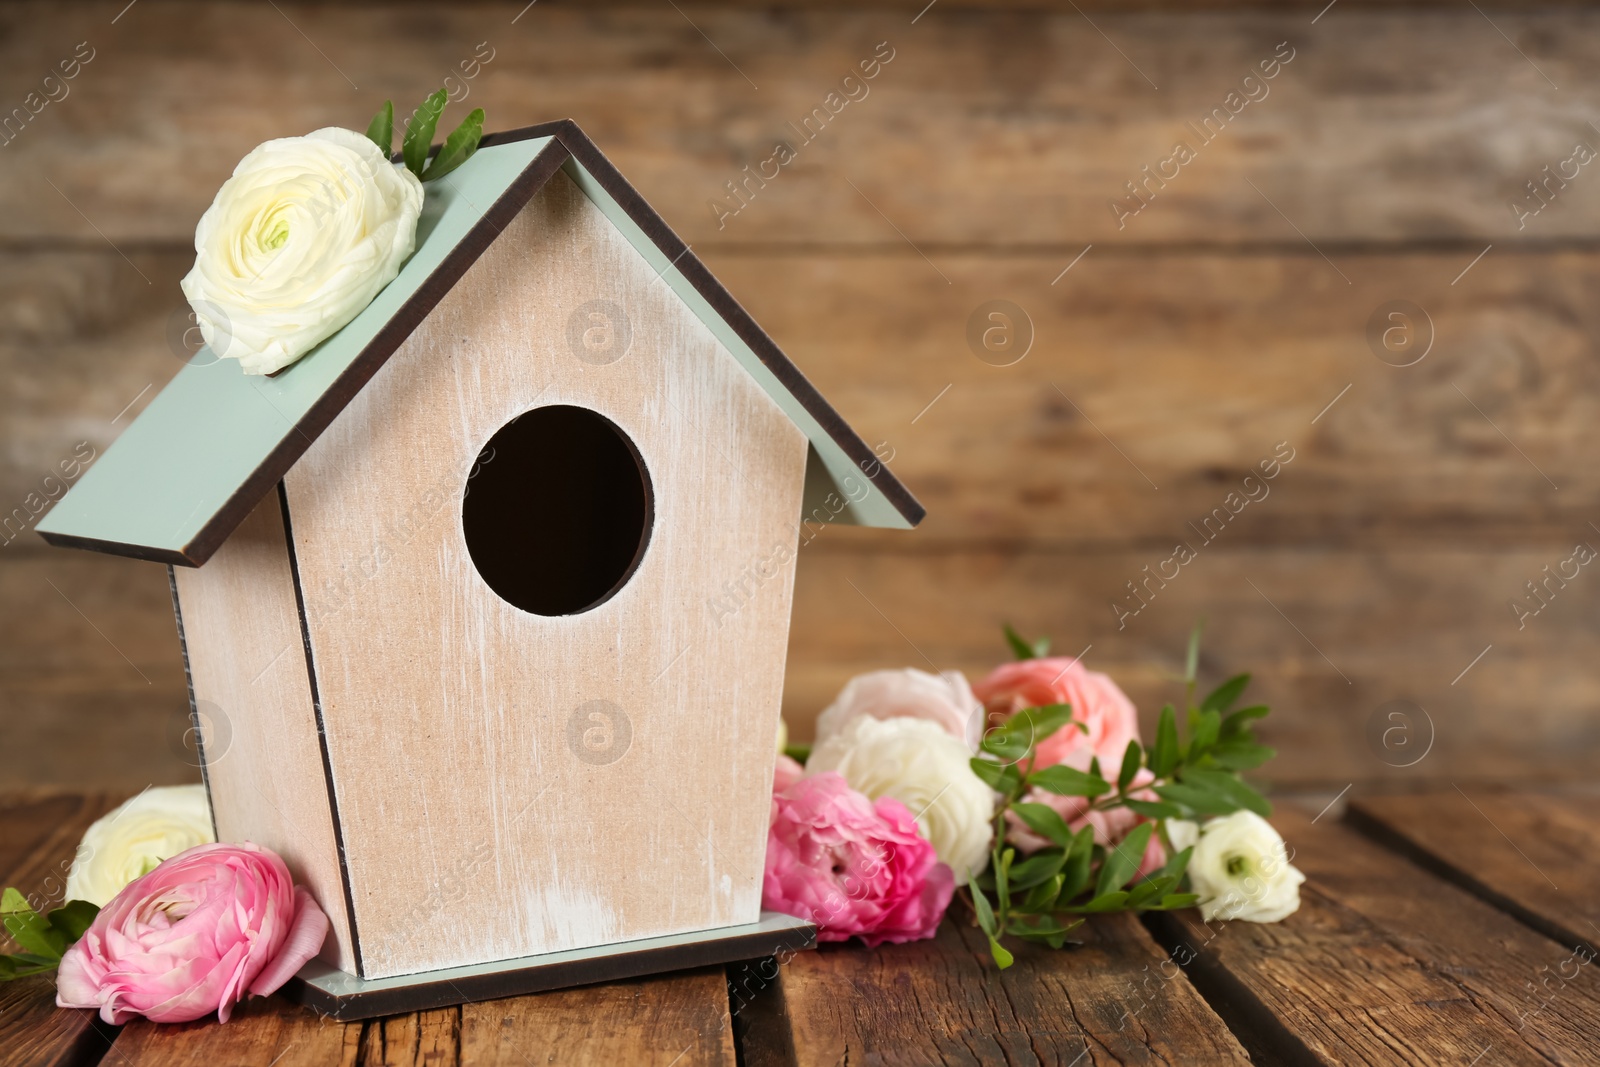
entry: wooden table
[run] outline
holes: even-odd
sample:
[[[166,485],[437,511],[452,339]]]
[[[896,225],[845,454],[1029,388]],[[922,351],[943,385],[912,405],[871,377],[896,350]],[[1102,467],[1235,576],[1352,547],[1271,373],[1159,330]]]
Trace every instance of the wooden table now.
[[[1276,820],[1307,878],[1301,911],[1280,925],[1205,924],[1191,911],[1145,923],[1121,915],[1090,920],[1079,948],[1057,952],[1019,947],[1014,968],[996,972],[964,916],[947,921],[936,940],[872,951],[831,945],[778,965],[771,960],[347,1024],[331,1023],[278,997],[252,1000],[227,1024],[101,1026],[90,1013],[55,1009],[52,982],[39,977],[0,986],[0,1062],[7,1064],[193,1065],[197,1067],[430,1064],[651,1064],[667,1067],[803,1064],[1129,1064],[1317,1063],[1575,1064],[1596,1062],[1600,1027],[1600,968],[1589,967],[1600,934],[1600,819],[1593,794],[1455,790],[1358,799],[1341,815],[1280,801]],[[83,828],[120,797],[33,792],[0,800],[0,882],[33,890],[58,884]]]

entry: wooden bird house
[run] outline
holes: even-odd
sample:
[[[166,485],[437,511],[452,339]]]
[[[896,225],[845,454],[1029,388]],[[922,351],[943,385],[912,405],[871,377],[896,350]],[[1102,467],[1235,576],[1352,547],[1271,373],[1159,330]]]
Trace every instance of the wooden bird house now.
[[[273,377],[252,377],[201,349],[38,527],[48,542],[168,563],[218,837],[273,847],[316,897],[333,924],[322,960],[303,973],[302,995],[331,1014],[353,1017],[764,954],[806,935],[805,923],[760,913],[763,862],[796,556],[805,523],[832,522],[911,528],[923,509],[579,129],[566,121],[488,136],[467,164],[429,189],[413,256],[370,306],[312,353]]]

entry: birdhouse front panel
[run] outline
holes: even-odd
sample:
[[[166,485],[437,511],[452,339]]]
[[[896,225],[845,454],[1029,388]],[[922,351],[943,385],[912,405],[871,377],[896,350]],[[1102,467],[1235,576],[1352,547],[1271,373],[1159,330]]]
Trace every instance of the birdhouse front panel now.
[[[286,476],[287,506],[364,976],[377,977],[756,921],[807,446],[805,437],[634,248],[564,174],[552,178]]]
[[[203,569],[174,568],[172,576],[205,775],[214,818],[223,840],[246,840],[270,847],[285,859],[297,881],[308,885],[329,917],[331,930],[321,956],[348,973],[356,969],[337,841],[321,747],[280,493],[273,491],[263,498]]]

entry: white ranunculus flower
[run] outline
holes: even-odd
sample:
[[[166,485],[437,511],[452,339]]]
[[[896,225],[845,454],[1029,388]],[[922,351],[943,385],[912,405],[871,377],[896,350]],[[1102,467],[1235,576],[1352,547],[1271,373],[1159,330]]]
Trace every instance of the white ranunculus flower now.
[[[969,747],[933,721],[909,717],[882,719],[862,715],[816,745],[806,765],[807,776],[837,770],[852,788],[871,798],[894,797],[908,808],[940,860],[952,868],[958,885],[987,865],[993,832],[994,792],[971,771]]]
[[[196,262],[181,284],[207,343],[218,357],[237,358],[246,374],[270,374],[294,362],[352,320],[394,278],[414,247],[416,228],[424,197],[421,182],[402,165],[391,164],[374,142],[350,130],[330,127],[299,137],[271,140],[255,148],[240,162],[200,221],[195,235]]]
[[[906,717],[926,719],[939,725],[952,735],[967,741],[970,753],[976,751],[984,731],[984,709],[974,696],[967,680],[960,671],[946,671],[937,675],[911,668],[871,671],[852,678],[817,720],[815,737],[819,743],[842,730],[856,717],[869,716],[879,719]]]
[[[1214,918],[1243,920],[1264,923],[1281,921],[1300,907],[1299,887],[1306,877],[1291,864],[1282,838],[1269,822],[1252,812],[1242,810],[1201,825],[1187,873],[1198,897],[1203,919],[1209,922]]]
[[[1196,844],[1199,836],[1200,825],[1193,821],[1178,819],[1168,819],[1165,824],[1166,834],[1174,852],[1179,852]]]
[[[92,824],[81,841],[69,872],[65,892],[65,900],[85,900],[103,907],[127,884],[151,870],[162,861],[198,845],[215,841],[211,808],[203,785],[151,787]]]

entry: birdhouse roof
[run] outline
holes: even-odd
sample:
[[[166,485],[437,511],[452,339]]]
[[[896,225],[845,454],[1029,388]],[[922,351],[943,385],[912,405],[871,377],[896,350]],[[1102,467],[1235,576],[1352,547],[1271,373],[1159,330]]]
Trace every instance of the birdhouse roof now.
[[[566,120],[486,136],[474,156],[444,181],[430,185],[413,254],[396,277],[356,318],[302,359],[271,378],[245,375],[235,360],[196,358],[183,368],[38,525],[38,532],[50,543],[187,566],[201,566],[329,425],[508,224],[558,170],[565,171],[810,440],[804,509],[835,521],[871,526],[909,528],[920,522],[925,510],[574,122]]]

